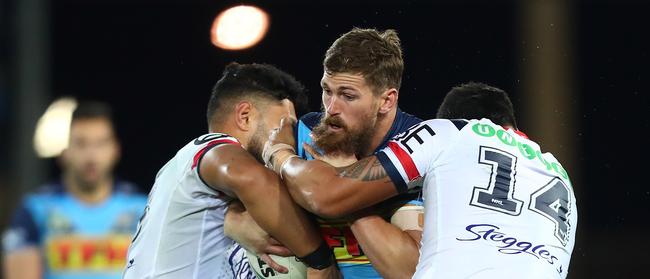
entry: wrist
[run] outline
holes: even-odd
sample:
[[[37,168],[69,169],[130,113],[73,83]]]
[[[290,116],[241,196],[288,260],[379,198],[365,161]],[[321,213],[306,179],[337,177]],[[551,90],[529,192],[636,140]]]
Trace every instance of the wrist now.
[[[308,267],[319,270],[322,270],[331,266],[335,264],[335,259],[331,249],[325,241],[322,241],[320,245],[316,250],[309,254],[305,256],[301,257],[297,257],[301,262],[305,263]]]
[[[282,176],[282,172],[284,168],[290,159],[294,157],[299,157],[293,151],[286,149],[285,150],[281,150],[276,152],[272,157],[271,162],[272,162],[271,166],[274,172],[276,172],[281,178]]]

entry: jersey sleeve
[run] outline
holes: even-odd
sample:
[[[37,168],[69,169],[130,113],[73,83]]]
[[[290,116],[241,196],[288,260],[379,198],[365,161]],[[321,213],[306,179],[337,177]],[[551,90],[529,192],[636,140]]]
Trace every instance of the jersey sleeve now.
[[[2,239],[2,249],[5,254],[20,250],[29,247],[38,246],[40,242],[39,232],[33,216],[31,212],[27,207],[23,205],[14,213],[7,229],[3,232]]]
[[[378,159],[395,185],[399,193],[404,193],[411,189],[421,185],[422,179],[432,168],[434,161],[443,150],[445,145],[457,134],[457,130],[449,120],[437,120],[429,120],[413,126],[404,133],[398,135],[389,142],[387,146],[376,155]]]

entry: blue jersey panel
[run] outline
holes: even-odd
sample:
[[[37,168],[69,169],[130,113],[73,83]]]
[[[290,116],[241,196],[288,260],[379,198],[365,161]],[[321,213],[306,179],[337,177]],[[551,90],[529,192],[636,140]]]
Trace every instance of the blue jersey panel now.
[[[125,264],[126,253],[139,219],[146,204],[146,196],[127,192],[127,185],[121,184],[116,184],[112,195],[105,201],[99,204],[87,204],[64,192],[61,185],[49,185],[46,189],[26,197],[23,203],[23,209],[16,212],[14,217],[29,216],[25,221],[12,223],[8,233],[18,228],[29,228],[29,233],[25,234],[24,245],[40,246],[44,259],[44,278],[60,279],[103,278],[120,278]]]

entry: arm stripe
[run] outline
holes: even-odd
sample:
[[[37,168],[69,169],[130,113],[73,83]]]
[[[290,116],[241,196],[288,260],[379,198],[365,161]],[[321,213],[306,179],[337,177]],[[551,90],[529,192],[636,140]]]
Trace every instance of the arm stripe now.
[[[415,164],[409,154],[408,154],[401,148],[400,148],[398,144],[394,142],[389,142],[388,146],[399,160],[406,173],[410,182],[416,178],[420,177],[420,174]]]
[[[198,164],[200,160],[207,151],[216,146],[220,144],[226,143],[229,144],[240,144],[237,142],[232,140],[226,139],[218,139],[220,140],[215,140],[210,142],[203,148],[196,153],[193,160],[192,169],[196,167]]]
[[[380,152],[375,155],[392,181],[396,188],[398,193],[404,193],[408,190],[408,186],[399,172],[392,162],[384,152]]]

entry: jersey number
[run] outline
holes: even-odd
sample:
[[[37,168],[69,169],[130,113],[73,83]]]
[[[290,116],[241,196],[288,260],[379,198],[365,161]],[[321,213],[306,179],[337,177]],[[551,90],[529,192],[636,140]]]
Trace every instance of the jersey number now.
[[[520,214],[524,202],[514,198],[516,169],[517,157],[507,152],[489,147],[481,146],[480,151],[479,163],[493,166],[490,176],[490,181],[487,187],[475,187],[472,194],[471,205],[507,214],[516,216]],[[556,177],[547,184],[533,193],[531,195],[528,209],[541,215],[555,223],[555,235],[562,244],[566,245],[568,239],[569,223],[567,216],[570,212],[570,189],[563,181]]]

